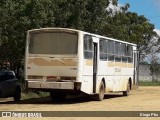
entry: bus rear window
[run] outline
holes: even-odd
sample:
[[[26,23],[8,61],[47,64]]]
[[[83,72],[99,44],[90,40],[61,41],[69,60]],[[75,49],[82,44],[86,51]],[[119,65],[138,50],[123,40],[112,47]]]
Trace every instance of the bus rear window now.
[[[64,32],[40,32],[36,33],[32,33],[30,34],[29,47],[29,53],[32,54],[57,54],[55,55],[62,54],[77,54],[78,39],[78,35],[76,34]]]

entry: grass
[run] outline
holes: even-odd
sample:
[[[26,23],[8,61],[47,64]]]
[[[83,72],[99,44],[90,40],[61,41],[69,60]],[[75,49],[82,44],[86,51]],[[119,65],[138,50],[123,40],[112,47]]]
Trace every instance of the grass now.
[[[25,85],[24,80],[20,79],[22,80],[18,80],[18,82],[21,86],[22,92],[21,96],[22,94],[22,99],[36,98],[45,97],[49,96],[49,92],[43,92],[31,90],[28,90],[28,92],[26,92],[25,87],[24,83]]]
[[[139,86],[160,86],[160,81],[156,82],[148,82],[140,81],[139,84]]]
[[[27,92],[27,93],[22,91],[22,99],[36,98],[45,97],[49,96],[49,93],[47,92],[37,92],[39,93],[32,91]]]

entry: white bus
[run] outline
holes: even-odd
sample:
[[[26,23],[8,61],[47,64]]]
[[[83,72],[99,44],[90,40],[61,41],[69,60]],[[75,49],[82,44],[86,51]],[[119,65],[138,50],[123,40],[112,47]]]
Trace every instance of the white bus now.
[[[43,28],[39,29],[29,30],[27,34],[26,48],[25,59],[25,75],[26,85],[28,89],[32,89],[40,91],[45,91],[50,92],[51,99],[60,99],[65,98],[66,95],[71,92],[80,92],[85,93],[89,95],[93,95],[95,99],[100,101],[103,100],[105,93],[114,92],[123,92],[123,96],[128,96],[130,91],[133,87],[137,85],[137,48],[135,44],[130,43],[106,37],[78,30],[73,29],[61,28]]]

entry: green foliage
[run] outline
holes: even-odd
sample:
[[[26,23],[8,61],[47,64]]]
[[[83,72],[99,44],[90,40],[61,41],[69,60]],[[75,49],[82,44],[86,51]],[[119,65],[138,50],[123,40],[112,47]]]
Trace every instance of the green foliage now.
[[[26,93],[22,91],[22,100],[26,99],[37,98],[48,97],[49,95],[49,93],[47,92],[39,92],[37,93],[33,91],[30,91]]]
[[[140,81],[139,84],[139,86],[160,86],[160,82],[146,82]]]
[[[143,16],[138,16],[137,13],[127,12],[120,12],[113,16],[114,17],[109,16],[108,19],[107,23],[104,29],[104,33],[102,34],[105,34],[110,37],[113,37],[117,39],[123,40],[137,44],[139,47],[146,46],[149,42],[151,39],[153,35],[155,35],[154,29],[154,25],[150,24],[147,19]]]
[[[146,61],[144,61],[139,64],[143,65],[148,65],[150,64]]]
[[[152,75],[152,82],[157,82],[157,80],[160,75],[160,67],[159,58],[157,56],[153,56],[151,63],[149,66],[151,77]]]
[[[159,75],[160,73],[160,66],[158,62],[156,61],[154,62],[153,60],[150,66],[151,75],[156,74],[154,75]]]
[[[24,58],[25,45],[26,33],[27,30],[37,28],[44,27],[53,26],[54,22],[53,23],[54,18],[52,13],[52,9],[55,7],[51,4],[53,0],[44,0],[46,1],[40,0],[27,0],[29,1],[23,0],[1,0],[0,9],[1,16],[0,23],[0,28],[2,29],[1,36],[0,41],[1,39],[0,48],[0,65],[4,64],[5,61],[9,62],[11,66],[11,69],[14,70],[18,69],[18,67],[20,67],[21,62]],[[0,66],[1,68],[2,70],[2,66]]]

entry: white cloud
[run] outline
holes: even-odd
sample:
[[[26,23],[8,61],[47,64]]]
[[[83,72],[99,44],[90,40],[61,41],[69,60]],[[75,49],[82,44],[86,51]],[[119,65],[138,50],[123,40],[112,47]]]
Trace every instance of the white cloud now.
[[[154,30],[160,37],[160,30],[156,29]]]
[[[110,0],[110,4],[109,5],[106,9],[107,11],[112,13],[114,15],[116,13],[121,11],[121,7],[123,6],[125,6],[119,3],[118,4],[117,6],[113,5],[112,0]]]

